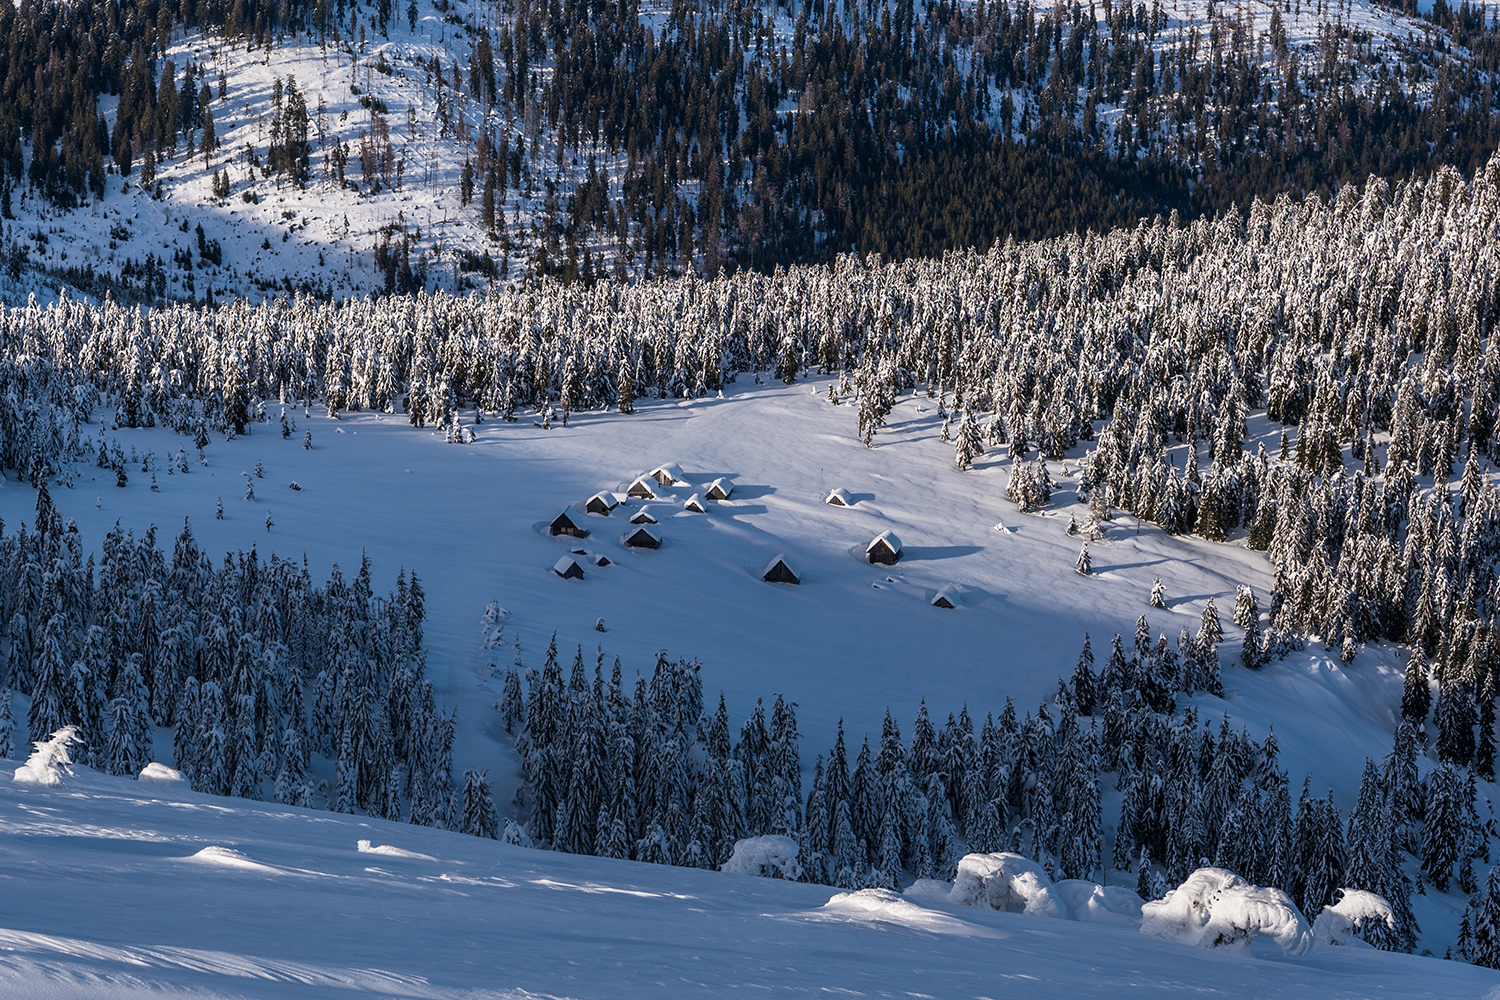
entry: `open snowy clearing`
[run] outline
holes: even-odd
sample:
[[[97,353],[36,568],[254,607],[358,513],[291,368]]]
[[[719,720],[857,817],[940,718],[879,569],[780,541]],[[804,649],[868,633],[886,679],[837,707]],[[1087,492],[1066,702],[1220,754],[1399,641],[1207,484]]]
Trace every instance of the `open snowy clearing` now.
[[[41,998],[182,996],[292,998],[357,995],[423,998],[602,998],[718,996],[750,989],[767,996],[1070,997],[1491,997],[1497,974],[1480,968],[1354,948],[1324,947],[1286,961],[1208,951],[1150,938],[1126,927],[1089,925],[867,893],[831,898],[834,889],[782,881],[535,851],[424,828],[208,796],[98,775],[82,767],[53,789],[11,782],[7,765],[0,777],[0,994]],[[206,856],[237,863],[201,863]]]
[[[273,419],[245,437],[209,445],[207,469],[190,459],[190,474],[166,474],[164,457],[189,443],[165,428],[110,433],[163,461],[153,494],[148,475],[133,471],[129,487],[116,489],[112,473],[86,467],[74,490],[53,490],[58,510],[77,522],[87,551],[116,523],[139,534],[154,524],[165,547],[187,517],[205,553],[250,549],[292,557],[307,552],[314,579],[324,580],[334,562],[352,574],[362,551],[372,558],[378,594],[390,589],[400,568],[418,573],[427,591],[428,672],[441,704],[458,710],[457,767],[489,768],[502,809],[519,777],[493,705],[501,689],[491,665],[511,666],[518,635],[524,664],[536,667],[554,630],[561,650],[621,656],[626,678],[649,672],[657,649],[700,660],[708,699],[723,689],[737,727],[759,698],[779,692],[797,703],[805,767],[831,744],[840,717],[856,746],[861,733],[877,733],[888,706],[906,732],[922,698],[939,719],[965,705],[980,720],[1012,697],[1021,714],[1055,693],[1058,676],[1070,675],[1087,631],[1101,657],[1114,631],[1130,636],[1139,615],[1173,641],[1214,597],[1230,635],[1223,649],[1225,699],[1199,694],[1189,699],[1210,720],[1226,712],[1258,738],[1273,724],[1293,783],[1306,773],[1352,803],[1363,759],[1388,752],[1402,687],[1394,651],[1368,647],[1347,670],[1319,644],[1254,674],[1238,665],[1237,630],[1226,621],[1238,584],[1269,593],[1269,564],[1242,545],[1171,536],[1119,514],[1091,549],[1094,571],[1088,578],[1073,571],[1080,541],[1065,532],[1075,491],[1058,467],[1055,501],[1042,515],[1022,515],[1004,496],[1006,474],[992,456],[960,474],[936,434],[942,419],[926,395],[903,396],[873,450],[855,438],[853,408],[829,406],[821,378],[792,386],[731,385],[722,398],[642,402],[634,415],[575,413],[568,428],[485,420],[473,445],[446,445],[442,432],[412,428],[401,416],[358,414],[337,421],[289,407],[298,431],[283,440]],[[600,515],[586,514],[588,538],[550,537],[546,526],[569,503],[579,508],[600,489],[622,492],[638,477],[666,462],[678,464],[687,483]],[[0,516],[12,525],[33,520],[34,491],[10,482],[0,493]],[[657,518],[661,549],[634,549],[623,544],[630,517],[644,506]],[[905,554],[893,567],[865,563],[865,546],[884,529],[899,535]],[[682,503],[723,475],[736,482],[731,498],[691,514]],[[508,611],[501,648],[483,650],[480,619],[491,600]],[[584,580],[560,580],[551,567],[574,549],[609,558],[608,567],[578,555]],[[760,574],[779,553],[803,580],[797,587],[763,583]],[[1156,576],[1167,586],[1166,610],[1147,605]],[[959,597],[952,611],[929,604],[943,586]],[[822,502],[838,486],[856,502],[847,509]],[[312,430],[313,450],[301,448],[302,431]],[[243,500],[248,477],[256,499]]]

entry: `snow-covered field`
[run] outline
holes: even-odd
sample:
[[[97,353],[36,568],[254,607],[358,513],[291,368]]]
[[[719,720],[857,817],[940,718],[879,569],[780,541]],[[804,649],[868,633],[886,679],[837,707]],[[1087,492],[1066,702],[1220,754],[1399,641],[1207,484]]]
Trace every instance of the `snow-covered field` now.
[[[936,402],[921,394],[903,397],[872,450],[856,439],[853,407],[828,405],[825,381],[757,386],[744,379],[713,399],[641,402],[634,415],[579,413],[564,427],[485,420],[473,445],[446,445],[442,431],[413,429],[403,417],[355,413],[337,421],[289,407],[298,432],[283,440],[273,419],[245,437],[209,445],[207,469],[190,460],[189,475],[157,473],[158,493],[143,473],[119,490],[110,471],[88,468],[73,490],[53,490],[59,513],[76,521],[86,546],[97,546],[116,522],[138,534],[154,523],[164,546],[188,518],[205,553],[250,549],[308,559],[319,582],[337,562],[348,575],[367,552],[382,594],[403,568],[418,573],[427,592],[428,671],[440,701],[458,711],[457,766],[490,768],[499,802],[507,802],[516,777],[491,706],[501,690],[490,663],[510,667],[517,635],[524,664],[536,667],[554,630],[561,650],[620,656],[627,680],[649,672],[657,649],[700,660],[708,699],[723,689],[737,728],[758,698],[780,693],[797,703],[805,766],[830,746],[840,717],[857,745],[860,733],[876,734],[889,707],[906,733],[922,698],[939,721],[966,704],[978,721],[1013,697],[1018,714],[1035,709],[1073,669],[1086,632],[1102,658],[1115,631],[1129,639],[1140,616],[1173,641],[1213,597],[1226,624],[1225,699],[1192,696],[1207,719],[1227,713],[1259,739],[1273,723],[1292,780],[1308,772],[1352,803],[1363,759],[1388,753],[1401,691],[1401,669],[1392,650],[1366,649],[1348,670],[1319,646],[1255,674],[1239,667],[1229,611],[1241,583],[1265,598],[1271,581],[1267,561],[1242,546],[1173,536],[1119,514],[1092,548],[1093,575],[1074,572],[1080,542],[1065,531],[1075,492],[1060,468],[1053,506],[1042,515],[1022,515],[1004,496],[1006,474],[992,455],[967,475],[953,469],[950,448],[938,441]],[[584,540],[548,536],[547,525],[568,503],[579,507],[598,490],[624,491],[634,478],[665,462],[677,463],[690,484],[588,519],[592,534]],[[629,516],[643,506],[653,509],[664,543],[658,551],[629,549],[622,542]],[[111,431],[124,445],[164,457],[186,441],[161,428]],[[899,535],[906,553],[895,567],[870,566],[862,557],[866,543],[887,528]],[[9,524],[33,520],[34,491],[10,482],[0,493],[0,515]],[[609,567],[585,565],[585,580],[562,580],[550,568],[575,547],[609,558]],[[480,619],[491,600],[509,612],[502,648],[484,651]],[[728,502],[707,501],[707,514],[688,513],[682,503],[722,475],[737,483]],[[765,584],[759,573],[779,553],[803,579],[798,587]],[[959,607],[945,611],[928,603],[944,585],[956,589]],[[1166,585],[1166,610],[1149,607],[1150,584],[1159,576]],[[821,502],[837,486],[857,501],[848,509]],[[244,501],[246,476],[254,480],[255,501]]]
[[[1316,948],[1293,960],[1202,950],[1113,927],[958,906],[924,896],[916,902],[870,890],[851,897],[808,884],[534,851],[431,829],[201,795],[78,771],[55,790],[0,779],[0,995],[34,998],[239,997],[292,998],[364,995],[421,998],[655,998],[689,996],[1007,998],[1011,997],[1480,998],[1496,996],[1500,976],[1473,966],[1345,947]]]
[[[443,707],[457,710],[456,767],[489,769],[503,816],[520,774],[494,705],[500,685],[491,663],[538,665],[548,640],[620,657],[627,675],[649,671],[657,649],[702,660],[706,694],[725,691],[735,729],[757,699],[779,692],[798,704],[804,767],[831,744],[840,718],[856,746],[890,708],[906,733],[922,698],[940,720],[963,705],[979,720],[1014,697],[1018,713],[1034,709],[1072,669],[1086,630],[1099,654],[1144,613],[1155,633],[1194,628],[1210,596],[1226,618],[1224,696],[1190,699],[1211,720],[1226,712],[1258,738],[1273,724],[1294,787],[1305,773],[1350,809],[1364,758],[1387,753],[1402,688],[1395,650],[1366,647],[1347,668],[1317,645],[1257,673],[1240,668],[1228,611],[1238,584],[1269,591],[1267,562],[1240,544],[1177,538],[1118,514],[1092,549],[1093,575],[1074,572],[1079,540],[1066,534],[1074,492],[1065,474],[1047,512],[1025,516],[1004,498],[1005,472],[990,458],[956,472],[933,399],[903,395],[873,450],[857,441],[852,407],[829,405],[824,381],[754,386],[747,377],[715,399],[639,402],[635,415],[575,413],[567,427],[485,420],[468,446],[391,416],[347,413],[341,421],[288,408],[297,431],[284,440],[273,418],[246,436],[212,443],[189,473],[133,473],[127,488],[90,466],[53,500],[95,552],[109,528],[157,529],[165,545],[187,517],[205,553],[251,548],[309,559],[315,579],[371,556],[377,593],[392,587],[398,570],[416,571],[427,591],[428,672]],[[1483,996],[1500,981],[1484,969],[1345,949],[1278,961],[1212,954],[1117,929],[868,895],[830,906],[827,888],[536,852],[411,827],[155,789],[81,772],[54,791],[0,782],[1,974],[31,995],[122,995],[175,985],[230,995],[296,996],[340,989],[410,996],[659,996],[757,986],[792,995],[839,988],[873,996],[1158,995],[1164,990],[1239,996]],[[551,538],[545,529],[556,513],[670,461],[688,484],[587,519],[588,539]],[[1433,891],[1415,901],[1425,947],[1453,941],[1463,899]],[[659,519],[660,550],[631,550],[622,543],[629,515],[645,506]],[[111,431],[127,447],[165,457],[184,440],[160,428]],[[32,519],[35,492],[9,479],[0,490],[0,516],[11,526]],[[884,529],[899,535],[906,554],[894,568],[867,565],[863,547]],[[726,475],[736,484],[731,497],[692,514],[683,502]],[[573,548],[609,558],[607,567],[580,556],[584,580],[561,580],[550,567]],[[501,647],[484,649],[480,619],[492,600],[507,611]],[[803,579],[798,587],[762,583],[760,570],[780,553]],[[357,854],[361,838],[436,858]],[[1166,584],[1166,610],[1147,605],[1154,578]],[[1116,822],[1119,794],[1106,787],[1105,824]],[[822,499],[841,486],[855,506],[830,507]],[[952,611],[929,604],[942,587],[958,598]],[[160,732],[155,757],[170,762],[170,733]],[[1494,789],[1481,783],[1481,816]]]

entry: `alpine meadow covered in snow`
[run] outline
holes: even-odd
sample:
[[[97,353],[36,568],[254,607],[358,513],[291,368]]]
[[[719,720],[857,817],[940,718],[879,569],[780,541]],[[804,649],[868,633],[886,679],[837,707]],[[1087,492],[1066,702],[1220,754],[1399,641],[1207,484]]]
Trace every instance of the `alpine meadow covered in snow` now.
[[[42,997],[667,997],[729,994],[984,997],[1500,997],[1500,830],[1495,813],[1500,634],[1500,125],[1500,18],[1486,6],[1305,0],[1266,3],[698,2],[28,0],[0,11],[0,993]]]

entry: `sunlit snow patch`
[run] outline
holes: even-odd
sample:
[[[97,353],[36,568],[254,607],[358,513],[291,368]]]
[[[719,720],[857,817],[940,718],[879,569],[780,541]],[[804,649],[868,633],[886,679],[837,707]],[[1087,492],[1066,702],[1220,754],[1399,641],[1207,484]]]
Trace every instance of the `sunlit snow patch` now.
[[[791,837],[776,835],[765,835],[740,840],[735,843],[732,855],[719,869],[725,873],[763,877],[781,877],[796,881],[801,873],[798,857],[799,844]]]
[[[166,765],[153,761],[145,766],[138,775],[138,780],[152,785],[187,787],[188,783],[184,775],[179,771]]]
[[[792,915],[792,918],[816,921],[843,921],[876,927],[891,926],[934,934],[1003,939],[1007,936],[1002,932],[970,923],[955,917],[919,906],[903,898],[900,894],[885,889],[872,888],[837,894],[817,910]]]
[[[234,850],[217,846],[210,846],[204,848],[195,854],[182,860],[248,871],[252,871],[270,874],[282,874],[280,869],[257,862]]]
[[[962,905],[979,906],[1003,911],[1095,923],[1134,925],[1141,917],[1141,901],[1135,893],[1118,886],[1101,886],[1085,880],[1052,881],[1040,865],[1019,854],[1003,852],[990,854],[968,854],[961,860],[949,900]]]
[[[410,851],[387,845],[372,845],[372,841],[363,839],[357,842],[358,852],[394,857],[430,861],[437,861],[435,857],[422,853]]]

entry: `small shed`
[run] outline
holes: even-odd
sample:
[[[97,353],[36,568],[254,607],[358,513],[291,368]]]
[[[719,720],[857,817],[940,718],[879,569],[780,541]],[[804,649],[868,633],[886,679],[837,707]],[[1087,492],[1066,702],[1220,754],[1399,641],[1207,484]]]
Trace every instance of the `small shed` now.
[[[573,556],[565,555],[554,564],[553,570],[556,574],[565,579],[584,579],[584,573],[581,567]]]
[[[593,560],[596,566],[603,567],[608,566],[612,563],[607,557],[601,554],[591,557]]]
[[[619,505],[614,493],[606,491],[601,491],[590,498],[585,505],[586,512],[596,514],[608,515],[611,509]]]
[[[644,525],[640,525],[626,534],[623,541],[628,547],[655,549],[659,548],[661,544],[661,539],[659,535]]]
[[[648,476],[642,476],[631,483],[627,491],[629,497],[643,499],[655,499],[657,495],[653,487],[653,479]]]
[[[684,504],[685,509],[694,512],[703,513],[707,512],[705,505],[699,494],[695,493]]]
[[[655,479],[661,486],[669,486],[686,485],[680,467],[674,463],[666,463],[649,472],[650,478]]]
[[[654,515],[649,507],[643,507],[630,517],[630,523],[639,525],[642,524],[654,524],[658,523],[657,519]]]
[[[841,487],[832,489],[824,500],[825,504],[843,507],[852,507],[854,502],[847,491]]]
[[[762,575],[762,579],[767,582],[791,584],[796,585],[800,584],[800,579],[790,567],[786,561],[784,555],[778,554],[767,565]]]
[[[868,562],[872,564],[894,565],[902,556],[902,547],[899,538],[892,532],[888,530],[877,535],[866,547],[866,557]]]
[[[576,537],[586,537],[589,533],[584,516],[574,507],[569,505],[550,524],[549,529],[551,536],[565,535]]]
[[[956,609],[959,599],[957,592],[951,585],[946,585],[939,589],[930,603],[935,607],[947,609]]]
[[[728,477],[721,477],[714,480],[709,486],[706,492],[707,499],[718,501],[728,500],[734,488],[734,483]]]

